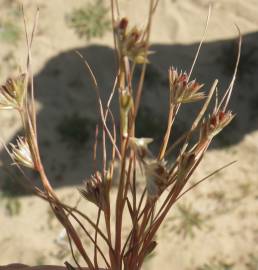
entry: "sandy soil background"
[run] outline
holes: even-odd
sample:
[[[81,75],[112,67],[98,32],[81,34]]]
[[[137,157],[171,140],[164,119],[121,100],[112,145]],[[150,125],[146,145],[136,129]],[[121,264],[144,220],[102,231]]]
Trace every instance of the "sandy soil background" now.
[[[231,105],[232,109],[237,115],[233,123],[217,139],[210,149],[192,181],[195,181],[233,160],[238,160],[236,163],[197,188],[178,203],[157,236],[158,246],[154,254],[145,262],[144,269],[173,269],[180,270],[192,269],[217,270],[236,269],[258,270],[258,264],[258,122],[258,15],[258,0],[214,0],[212,15],[207,36],[193,76],[205,84],[207,90],[215,78],[219,78],[222,93],[229,82],[233,71],[235,41],[238,33],[233,23],[238,24],[243,36],[243,48],[239,74]],[[35,1],[23,0],[29,25],[31,26],[36,7],[40,7],[40,18],[33,49],[33,66],[35,73],[35,80],[40,139],[44,163],[60,197],[67,203],[75,204],[79,197],[76,187],[92,172],[91,156],[94,133],[92,126],[98,121],[95,95],[81,62],[73,51],[78,50],[87,58],[94,71],[102,89],[104,100],[110,92],[114,75],[114,64],[112,46],[113,37],[111,31],[107,31],[102,38],[93,38],[89,40],[77,36],[73,29],[69,28],[65,18],[74,9],[86,4],[88,0],[41,0]],[[164,129],[167,109],[167,68],[172,65],[184,70],[189,70],[192,61],[203,31],[210,1],[202,0],[161,0],[155,16],[151,40],[155,53],[151,57],[151,63],[148,68],[142,107],[143,124],[139,129],[143,135],[159,140],[160,129]],[[11,162],[1,147],[1,182],[2,190],[0,197],[0,264],[19,262],[33,265],[48,264],[62,264],[66,260],[71,260],[67,243],[62,240],[63,229],[55,220],[48,206],[42,201],[34,196],[26,194],[12,180],[16,175],[10,166]],[[19,65],[24,66],[26,49],[24,37],[22,19],[17,13],[18,1],[0,0],[0,79],[2,83]],[[139,23],[144,25],[147,13],[148,0],[120,0],[122,15],[126,15],[133,24]],[[17,115],[6,111],[0,111],[0,135],[7,142],[13,141],[21,131]],[[21,37],[9,42],[1,34],[4,30],[1,20],[11,20],[20,28]],[[194,109],[186,106],[180,115],[176,127],[176,133],[182,132],[189,122]],[[75,134],[67,132],[67,125],[71,119],[78,121],[71,128],[85,135],[85,140]],[[89,204],[81,201],[82,208],[94,217],[93,207]],[[104,1],[108,6],[109,1]]]

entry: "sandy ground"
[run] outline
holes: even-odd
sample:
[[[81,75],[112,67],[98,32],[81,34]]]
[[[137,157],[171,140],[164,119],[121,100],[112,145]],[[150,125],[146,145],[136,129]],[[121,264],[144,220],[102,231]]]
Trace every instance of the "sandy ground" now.
[[[233,160],[238,160],[235,164],[221,172],[186,196],[176,206],[160,231],[157,239],[158,243],[157,250],[145,263],[144,269],[154,270],[161,266],[163,270],[208,269],[206,270],[241,269],[258,270],[258,183],[257,179],[258,171],[258,108],[257,76],[258,68],[258,0],[214,0],[212,15],[207,36],[193,76],[206,84],[207,90],[215,78],[220,78],[220,90],[223,91],[230,80],[234,60],[233,45],[238,33],[233,23],[238,25],[243,36],[243,50],[239,75],[231,105],[233,110],[237,115],[234,121],[211,147],[192,181],[199,179]],[[82,6],[87,0],[70,0],[32,1],[26,0],[24,4],[30,26],[37,4],[40,8],[40,19],[32,53],[33,57],[40,138],[43,158],[49,176],[57,190],[58,195],[68,203],[75,204],[79,196],[76,186],[93,171],[91,164],[93,135],[91,130],[87,143],[69,146],[66,140],[62,140],[58,127],[67,120],[67,116],[77,114],[87,120],[89,125],[97,121],[96,101],[92,87],[81,62],[74,52],[76,48],[87,58],[92,67],[101,86],[104,99],[108,96],[114,76],[114,64],[112,46],[113,37],[110,31],[101,38],[94,38],[89,41],[79,38],[72,29],[67,26],[65,17],[73,8]],[[167,93],[166,76],[168,67],[172,65],[188,71],[202,34],[210,0],[161,0],[155,16],[151,40],[155,53],[151,58],[143,100],[143,108],[150,110],[163,128],[167,107],[166,101]],[[0,264],[16,262],[34,265],[46,264],[62,264],[66,260],[71,260],[67,243],[61,241],[62,229],[52,216],[46,203],[31,195],[7,196],[2,192],[0,203]],[[1,83],[20,65],[24,66],[26,49],[23,35],[16,45],[0,42],[1,69],[0,73]],[[145,22],[148,0],[129,1],[121,0],[121,13],[129,18],[132,24]],[[21,129],[16,115],[5,111],[0,113],[0,133],[6,142],[13,141]],[[18,8],[14,1],[0,0],[0,16],[4,18],[10,16]],[[184,129],[194,109],[186,106],[178,120],[178,130]],[[1,158],[4,172],[10,163],[2,149]],[[92,205],[83,202],[79,205],[94,217]],[[153,126],[145,135],[156,138],[158,126]],[[1,173],[2,186],[11,179],[7,174]],[[189,224],[192,216],[197,217],[199,227]],[[22,29],[22,18],[14,17],[17,23]]]

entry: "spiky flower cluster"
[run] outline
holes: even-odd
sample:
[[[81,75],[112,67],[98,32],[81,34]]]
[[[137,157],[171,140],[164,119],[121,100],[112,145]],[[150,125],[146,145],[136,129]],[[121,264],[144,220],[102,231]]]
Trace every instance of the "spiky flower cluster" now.
[[[210,116],[208,120],[204,126],[204,129],[205,131],[208,135],[211,138],[215,136],[219,133],[231,122],[235,115],[230,111],[225,112],[220,110],[218,112],[214,113]]]
[[[130,29],[128,29],[128,20],[127,18],[123,18],[116,23],[115,31],[115,35],[119,50],[121,56],[127,56],[129,59],[137,64],[141,64],[149,62],[148,61],[147,57],[148,53],[146,53],[147,43],[144,36],[144,32],[136,27],[134,27]]]
[[[99,172],[96,172],[94,176],[93,174],[88,180],[84,181],[84,187],[79,189],[80,192],[84,198],[93,203],[97,206],[103,211],[106,205],[106,200],[105,193],[106,195],[105,188],[105,183],[102,181],[101,176]]]
[[[30,149],[28,143],[26,139],[21,137],[18,137],[17,140],[17,144],[18,145],[10,144],[12,148],[12,156],[15,162],[16,162],[21,165],[29,168],[33,168],[35,167],[34,164]]]
[[[27,135],[25,138],[19,137],[17,139],[17,144],[15,145],[11,143],[11,156],[14,162],[20,165],[31,168],[36,169],[35,155],[32,155],[31,148],[35,150],[35,146],[32,142],[32,138],[35,134],[33,128],[30,116],[26,102],[27,86],[27,73],[21,73],[14,77],[8,78],[5,83],[0,88],[0,110],[7,110],[5,109],[14,110],[18,110],[21,117],[24,130]]]
[[[197,80],[188,81],[189,79],[187,74],[182,72],[178,73],[178,71],[172,67],[169,70],[169,78],[170,88],[171,100],[174,104],[183,103],[188,103],[198,101],[204,98],[205,98],[205,96],[203,92],[199,92],[199,91],[203,86],[203,84],[200,84],[195,81]]]
[[[23,99],[24,101],[24,96],[26,91],[25,86],[26,88],[26,81],[25,83],[26,78],[26,74],[22,73],[16,77],[7,79],[6,83],[0,87],[0,109],[18,109],[22,107]]]

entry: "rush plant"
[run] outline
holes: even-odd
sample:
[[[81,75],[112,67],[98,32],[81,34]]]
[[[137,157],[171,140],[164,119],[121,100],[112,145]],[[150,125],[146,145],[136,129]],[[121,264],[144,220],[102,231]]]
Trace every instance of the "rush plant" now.
[[[219,101],[217,94],[213,108],[209,113],[208,108],[218,88],[218,82],[216,78],[208,90],[204,90],[204,85],[191,77],[192,73],[202,42],[201,42],[189,72],[182,72],[173,67],[168,68],[168,79],[169,103],[166,129],[162,137],[158,153],[150,152],[149,145],[154,139],[148,137],[140,138],[135,137],[136,131],[137,114],[139,110],[146,70],[149,62],[150,48],[150,36],[153,17],[159,1],[155,0],[150,0],[149,11],[146,26],[141,29],[136,26],[132,26],[127,18],[121,18],[117,1],[111,0],[112,19],[117,65],[117,71],[113,87],[110,91],[110,96],[106,104],[102,100],[98,83],[89,65],[82,55],[78,53],[89,73],[96,92],[100,119],[100,123],[96,128],[96,139],[94,147],[94,161],[96,169],[92,174],[90,178],[85,180],[80,192],[83,198],[96,206],[96,219],[91,218],[84,212],[77,207],[70,206],[61,201],[52,187],[42,163],[38,142],[36,113],[35,109],[33,76],[31,66],[31,47],[35,31],[35,24],[31,34],[27,32],[28,59],[25,71],[9,79],[0,87],[0,109],[15,110],[19,113],[25,136],[17,138],[17,143],[5,147],[14,163],[26,177],[28,185],[32,187],[37,195],[49,203],[54,214],[66,231],[75,263],[81,268],[75,252],[79,253],[84,262],[82,266],[86,266],[91,270],[102,268],[116,270],[137,270],[141,268],[145,259],[154,251],[157,244],[156,234],[165,219],[177,201],[195,186],[207,178],[201,180],[192,186],[186,185],[200,163],[213,139],[233,120],[234,114],[229,110],[228,106],[234,83],[239,59],[238,55],[232,80]],[[171,144],[170,138],[177,115],[184,104],[195,102],[200,103],[200,109],[187,132],[183,134]],[[27,167],[39,174],[43,185],[42,189],[34,185],[33,181],[25,174],[23,167]],[[113,115],[110,105],[116,91],[118,94],[120,115]],[[132,83],[136,65],[141,66],[141,74],[136,85]],[[120,171],[118,184],[114,185],[114,163],[119,164]],[[147,179],[143,190],[138,189],[139,171]],[[92,244],[93,248],[89,248],[82,239],[81,231]],[[115,186],[115,205],[111,205],[111,189]],[[177,156],[172,162],[168,162],[168,156],[172,153]],[[101,156],[97,156],[99,141],[101,145]],[[125,215],[129,215],[130,223],[125,224]],[[111,144],[111,152],[107,152],[107,144]],[[97,166],[97,159],[102,161],[101,166]],[[241,45],[241,37],[239,43],[239,52]],[[126,224],[129,231],[124,230]],[[208,16],[205,32],[208,24]]]

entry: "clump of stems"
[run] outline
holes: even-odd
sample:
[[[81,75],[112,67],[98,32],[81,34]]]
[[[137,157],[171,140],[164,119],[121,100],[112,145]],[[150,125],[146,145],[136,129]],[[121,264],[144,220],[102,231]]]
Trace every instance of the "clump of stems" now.
[[[44,188],[40,189],[27,177],[28,184],[32,187],[37,195],[49,203],[56,217],[66,230],[75,263],[80,266],[74,255],[74,247],[78,250],[85,263],[90,270],[102,268],[116,270],[134,270],[141,269],[144,260],[155,248],[157,244],[155,236],[162,223],[177,200],[196,185],[185,188],[189,180],[200,163],[214,137],[230,123],[234,116],[228,106],[234,83],[239,59],[238,55],[232,81],[219,101],[216,94],[214,109],[207,114],[208,107],[218,87],[218,82],[216,78],[208,91],[202,90],[205,86],[195,80],[191,80],[191,74],[198,55],[201,44],[198,49],[194,62],[189,72],[179,72],[171,66],[168,71],[169,84],[168,88],[170,97],[168,111],[167,126],[158,153],[152,153],[148,147],[153,138],[135,138],[135,126],[143,88],[144,76],[149,59],[150,35],[153,17],[159,1],[150,0],[149,14],[145,28],[132,27],[127,18],[121,18],[117,1],[111,0],[111,7],[117,62],[117,74],[107,105],[102,101],[98,84],[90,67],[82,55],[78,53],[83,61],[95,88],[97,97],[100,119],[100,123],[96,130],[96,142],[94,146],[94,161],[96,165],[98,140],[101,136],[102,152],[102,167],[95,170],[90,178],[85,181],[80,192],[85,199],[93,203],[96,207],[96,221],[76,207],[69,206],[61,202],[52,187],[43,166],[38,145],[36,115],[34,101],[33,76],[31,66],[31,47],[35,31],[38,14],[36,15],[34,27],[30,37],[25,24],[28,52],[27,69],[16,77],[8,79],[5,85],[0,88],[0,108],[18,110],[24,130],[24,138],[17,138],[17,145],[5,146],[13,161],[24,175],[23,166],[31,168],[39,174]],[[200,109],[188,131],[171,144],[170,139],[176,117],[184,103],[200,102]],[[115,161],[119,163],[120,169],[119,182],[117,187],[115,208],[110,205],[110,191],[114,183],[114,169]],[[76,228],[76,223],[94,245],[93,255],[87,251]],[[115,91],[118,91],[120,116],[113,115],[110,105]],[[146,180],[144,191],[137,191],[137,168],[141,168]],[[132,82],[136,65],[141,65],[142,71],[138,82],[134,88]],[[129,214],[130,230],[126,237],[122,237],[125,214]],[[175,148],[180,149],[174,162],[168,162],[168,156]],[[101,229],[99,225],[102,218],[105,225],[105,230]],[[106,151],[108,142],[112,147],[111,154]],[[88,232],[92,228],[96,231],[94,237]],[[119,122],[120,133],[117,137],[117,122]],[[111,216],[115,217],[113,229],[111,220]],[[241,45],[241,37],[239,43],[239,52]],[[200,136],[195,140],[197,132]],[[158,199],[161,203],[157,204]]]

